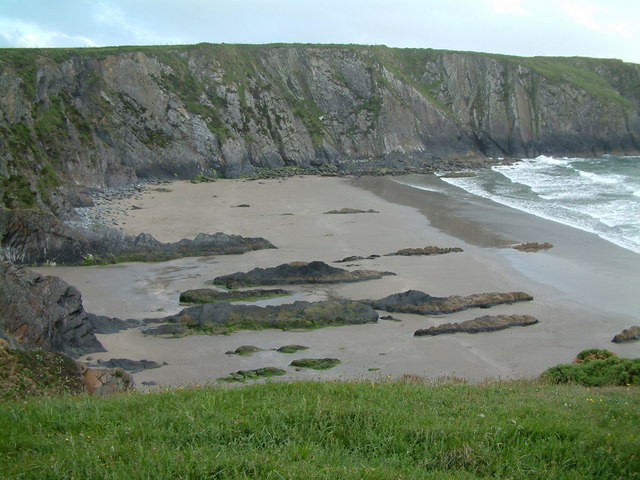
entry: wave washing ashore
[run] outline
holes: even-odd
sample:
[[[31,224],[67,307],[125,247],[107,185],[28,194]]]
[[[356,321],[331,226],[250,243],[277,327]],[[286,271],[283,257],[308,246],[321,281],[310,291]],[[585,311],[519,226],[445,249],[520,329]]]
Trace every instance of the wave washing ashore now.
[[[540,217],[556,221],[597,235],[624,248],[640,253],[640,157],[608,156],[596,158],[559,158],[540,156],[534,159],[526,159],[511,165],[502,165],[479,171],[475,177],[442,178],[448,184],[471,193]]]

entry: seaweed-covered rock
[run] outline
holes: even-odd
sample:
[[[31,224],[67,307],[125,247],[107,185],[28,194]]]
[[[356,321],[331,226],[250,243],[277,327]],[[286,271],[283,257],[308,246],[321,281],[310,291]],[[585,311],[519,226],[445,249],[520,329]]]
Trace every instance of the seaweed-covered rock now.
[[[378,310],[393,312],[433,315],[451,313],[471,308],[484,308],[501,304],[509,304],[522,301],[530,301],[534,297],[522,292],[496,293],[484,293],[465,296],[435,297],[423,292],[415,290],[409,290],[404,292],[391,295],[378,300],[361,300],[367,304]]]
[[[388,256],[423,256],[444,254],[448,253],[457,252],[462,252],[464,249],[457,247],[449,247],[443,248],[435,246],[428,246],[420,248],[409,248],[401,249],[393,253],[386,254]]]
[[[367,257],[357,256],[349,256],[335,262],[336,263],[345,263],[364,260],[368,260],[377,258],[381,257],[379,256],[381,255],[373,254]]]
[[[553,244],[547,242],[543,243],[533,242],[529,242],[513,246],[512,248],[520,251],[527,252],[536,252],[541,250],[545,250],[553,248]]]
[[[189,333],[189,329],[184,325],[177,323],[160,323],[162,324],[147,325],[141,328],[142,333],[146,335],[165,336],[181,337]]]
[[[373,209],[365,210],[363,210],[351,208],[345,207],[347,208],[343,208],[324,212],[326,214],[352,214],[373,213],[379,213],[379,212]]]
[[[363,281],[380,278],[386,275],[394,275],[393,273],[370,270],[361,270],[351,271],[332,266],[320,261],[298,262],[283,264],[275,267],[265,268],[255,268],[248,272],[239,272],[214,278],[213,284],[222,285],[228,288],[234,288],[255,285],[277,285],[321,283],[342,283]]]
[[[282,289],[260,289],[244,290],[224,291],[204,288],[202,289],[192,289],[181,293],[179,299],[181,303],[212,303],[220,301],[225,301],[232,302],[236,301],[257,300],[264,298],[269,298],[281,296],[290,295],[292,292]]]
[[[218,381],[231,383],[232,382],[239,382],[243,383],[249,380],[255,380],[283,375],[287,373],[285,370],[274,367],[263,367],[252,370],[240,370],[225,377],[218,378]]]
[[[231,355],[239,355],[244,356],[261,351],[263,351],[263,349],[252,345],[243,345],[241,346],[236,348],[235,350],[231,351],[227,351],[226,354]]]
[[[307,350],[310,348],[309,347],[301,345],[293,344],[289,345],[286,345],[278,348],[276,351],[282,353],[291,354],[295,353],[299,351]]]
[[[300,368],[308,368],[318,370],[324,370],[332,368],[341,363],[340,359],[332,358],[304,358],[300,359],[294,360],[289,365]]]
[[[463,322],[459,323],[448,323],[433,327],[418,330],[413,334],[416,336],[433,336],[437,335],[463,332],[470,333],[491,332],[517,326],[526,326],[538,323],[537,319],[528,315],[498,315],[496,316],[484,316]]]
[[[632,326],[631,328],[625,329],[620,333],[614,336],[611,342],[618,343],[629,342],[637,340],[640,340],[640,326]]]
[[[221,302],[199,305],[187,308],[175,315],[159,319],[159,321],[172,322],[183,325],[190,329],[207,333],[223,333],[231,329],[251,329],[274,328],[286,329],[299,328],[314,328],[333,325],[360,324],[377,322],[378,316],[377,312],[369,306],[359,302],[344,300],[329,300],[317,302],[298,301],[289,304],[261,307],[253,305],[234,305],[227,302]]]

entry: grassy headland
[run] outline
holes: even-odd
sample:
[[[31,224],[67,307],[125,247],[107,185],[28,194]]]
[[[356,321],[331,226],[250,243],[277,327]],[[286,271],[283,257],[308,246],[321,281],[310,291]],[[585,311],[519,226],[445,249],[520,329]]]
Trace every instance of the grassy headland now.
[[[572,385],[555,385],[522,381],[472,385],[461,382],[430,383],[407,381],[354,382],[275,382],[238,388],[193,388],[149,394],[132,393],[103,399],[83,396],[0,403],[0,478],[172,478],[232,478],[378,479],[399,478],[446,479],[498,478],[597,479],[640,478],[640,395],[637,386],[596,389]]]

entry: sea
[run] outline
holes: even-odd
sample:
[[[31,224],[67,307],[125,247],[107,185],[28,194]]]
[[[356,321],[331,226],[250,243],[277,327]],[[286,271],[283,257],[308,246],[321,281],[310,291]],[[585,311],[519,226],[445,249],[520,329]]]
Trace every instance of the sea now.
[[[476,175],[471,177],[441,178],[450,188],[461,189],[467,192],[522,211],[592,233],[619,246],[640,254],[640,157],[604,155],[596,158],[576,158],[543,156],[525,159],[509,165],[500,165],[478,171]]]

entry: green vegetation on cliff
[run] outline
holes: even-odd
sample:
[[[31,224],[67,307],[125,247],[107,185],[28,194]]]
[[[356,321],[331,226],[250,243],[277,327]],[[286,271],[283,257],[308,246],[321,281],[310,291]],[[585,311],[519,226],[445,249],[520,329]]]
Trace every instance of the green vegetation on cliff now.
[[[402,381],[354,382],[275,382],[238,388],[193,388],[149,394],[131,393],[104,399],[84,396],[0,403],[0,478],[47,478],[172,479],[176,478],[403,479],[543,478],[548,479],[636,479],[640,477],[640,436],[636,428],[640,422],[640,392],[635,388],[590,389],[585,387],[524,382],[488,383],[477,385],[446,381],[433,384],[409,379]]]
[[[525,58],[478,53],[349,45],[201,45],[59,49],[0,49],[0,176],[0,199],[4,207],[55,210],[49,194],[59,186],[80,183],[114,185],[152,178],[193,178],[204,173],[232,177],[254,174],[261,169],[326,165],[351,171],[363,161],[378,161],[382,167],[438,168],[453,159],[550,154],[638,153],[640,146],[636,133],[640,128],[640,66],[615,60],[541,57]],[[44,183],[39,180],[43,167],[55,171]]]

